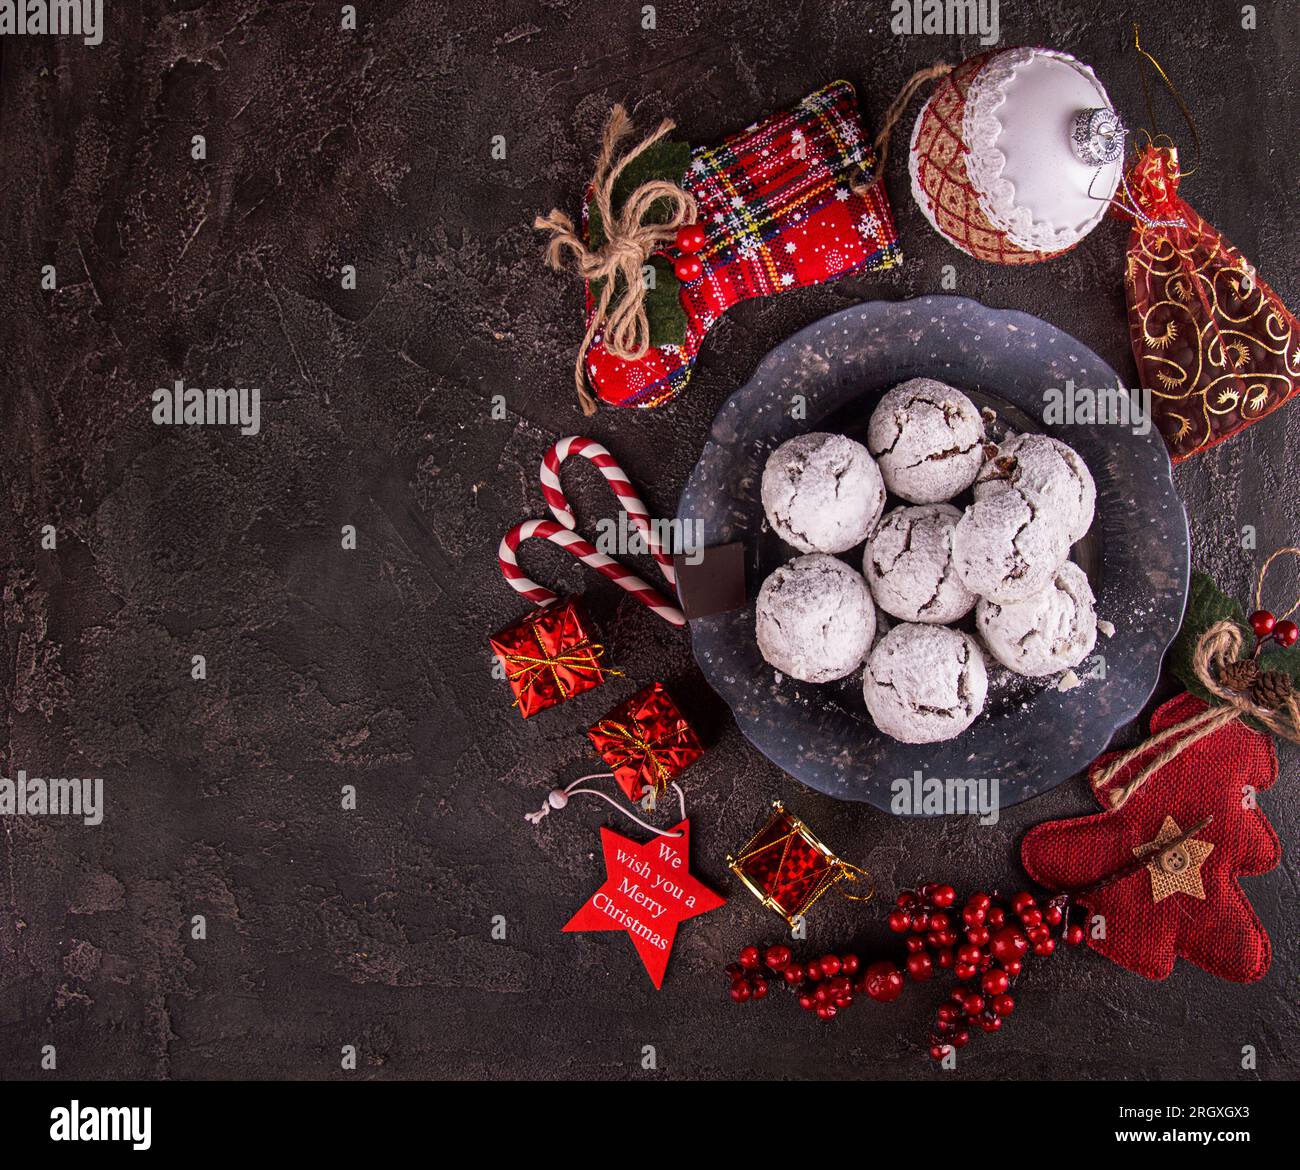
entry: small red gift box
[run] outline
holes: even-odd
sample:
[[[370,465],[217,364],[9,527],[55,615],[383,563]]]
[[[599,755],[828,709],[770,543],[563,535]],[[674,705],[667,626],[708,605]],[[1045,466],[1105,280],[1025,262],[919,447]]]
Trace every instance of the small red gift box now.
[[[600,757],[611,767],[615,779],[630,800],[639,800],[648,788],[660,793],[674,777],[703,754],[704,749],[697,735],[675,704],[662,683],[655,682],[612,710],[587,732]]]
[[[807,825],[784,809],[782,802],[774,800],[772,816],[746,844],[737,857],[727,856],[727,865],[763,904],[781,915],[793,926],[822,895],[842,880],[858,881],[871,878],[866,872],[844,861],[818,839]],[[850,895],[850,900],[869,900],[874,890],[864,896]]]
[[[594,641],[590,622],[574,597],[535,611],[527,617],[490,638],[491,647],[501,662],[516,698],[514,704],[525,718],[598,686],[608,674],[619,674],[600,664],[604,648]]]

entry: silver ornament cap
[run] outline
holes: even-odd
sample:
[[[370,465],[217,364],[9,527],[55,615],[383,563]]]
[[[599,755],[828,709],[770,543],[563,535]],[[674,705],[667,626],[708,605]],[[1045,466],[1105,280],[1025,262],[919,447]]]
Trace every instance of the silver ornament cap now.
[[[1123,156],[1125,139],[1127,132],[1116,112],[1109,108],[1090,108],[1080,110],[1074,115],[1070,135],[1071,145],[1077,157],[1087,165],[1102,166],[1116,162]]]

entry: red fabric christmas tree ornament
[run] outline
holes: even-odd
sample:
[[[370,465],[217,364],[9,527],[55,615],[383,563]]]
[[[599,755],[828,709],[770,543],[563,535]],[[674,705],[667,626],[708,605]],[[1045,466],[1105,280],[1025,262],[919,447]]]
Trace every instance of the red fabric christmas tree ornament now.
[[[1155,420],[1177,462],[1226,439],[1278,408],[1300,390],[1300,325],[1242,254],[1178,195],[1180,177],[1177,150],[1151,145],[1140,155],[1129,174],[1123,210],[1135,219],[1128,246],[1125,277],[1131,342],[1143,387],[1151,390]]]
[[[1136,789],[1118,808],[1109,807],[1131,772],[1149,761],[1137,758],[1098,788],[1106,764],[1121,753],[1102,756],[1090,769],[1094,792],[1106,813],[1047,823],[1030,830],[1021,847],[1022,864],[1035,881],[1055,892],[1075,892],[1075,900],[1104,921],[1104,936],[1085,926],[1088,945],[1116,963],[1149,979],[1165,980],[1179,955],[1214,975],[1238,983],[1260,979],[1272,959],[1269,938],[1237,880],[1239,876],[1263,874],[1280,863],[1280,844],[1269,822],[1254,802],[1255,793],[1271,788],[1277,777],[1277,759],[1272,739],[1233,718],[1191,742]],[[1152,736],[1201,716],[1208,704],[1186,692],[1161,706],[1151,720]],[[1194,828],[1195,832],[1171,849],[1166,844]],[[1187,737],[1196,735],[1196,724],[1188,724]],[[1178,735],[1160,748],[1178,744]]]

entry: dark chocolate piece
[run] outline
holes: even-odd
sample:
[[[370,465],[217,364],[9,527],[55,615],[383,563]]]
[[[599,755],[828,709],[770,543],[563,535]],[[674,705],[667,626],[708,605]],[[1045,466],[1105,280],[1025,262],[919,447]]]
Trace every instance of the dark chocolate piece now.
[[[688,620],[731,611],[747,605],[744,543],[734,542],[687,553],[679,553],[674,556],[679,598]]]

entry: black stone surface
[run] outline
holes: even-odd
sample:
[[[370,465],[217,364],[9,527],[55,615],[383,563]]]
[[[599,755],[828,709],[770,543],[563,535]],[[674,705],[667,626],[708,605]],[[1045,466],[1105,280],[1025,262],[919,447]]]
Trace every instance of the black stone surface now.
[[[922,1040],[941,990],[913,989],[891,1008],[864,1004],[827,1029],[780,1001],[738,1009],[726,1001],[719,969],[743,942],[776,940],[780,924],[732,881],[723,864],[778,795],[848,859],[871,868],[885,890],[936,877],[964,887],[1018,885],[1017,843],[1027,826],[1090,807],[1078,779],[1010,811],[999,825],[909,823],[805,791],[751,750],[694,666],[686,638],[552,548],[525,548],[524,567],[559,589],[582,589],[626,677],[525,724],[492,671],[485,638],[524,611],[494,571],[496,541],[517,519],[542,513],[535,468],[555,437],[583,430],[612,447],[656,515],[670,515],[718,407],[777,342],[831,311],[865,300],[939,292],[949,264],[959,294],[1052,321],[1132,379],[1121,284],[1125,229],[1110,222],[1050,266],[1012,271],[972,262],[932,233],[908,194],[901,148],[887,174],[906,262],[900,270],[737,306],[710,335],[688,393],[670,410],[582,419],[574,407],[570,364],[581,329],[578,285],[543,268],[533,215],[577,203],[609,104],[627,101],[643,126],[671,112],[690,141],[711,141],[841,75],[853,80],[872,124],[915,68],[978,51],[976,37],[893,37],[886,4],[657,3],[655,31],[642,28],[642,6],[563,0],[450,5],[398,0],[359,4],[359,31],[338,33],[338,4],[108,2],[104,45],[33,38],[0,41],[0,432],[3,436],[3,774],[103,775],[109,808],[99,829],[53,819],[5,819],[0,832],[0,1077],[934,1077]],[[1031,967],[1009,1026],[966,1049],[956,1077],[1277,1078],[1297,1075],[1295,749],[1282,748],[1283,779],[1264,801],[1287,851],[1280,869],[1244,883],[1275,944],[1273,968],[1258,985],[1226,986],[1185,965],[1157,986],[1075,952]],[[666,681],[712,746],[688,780],[695,872],[731,898],[726,907],[683,927],[663,991],[655,993],[624,937],[559,933],[602,879],[597,829],[613,812],[578,800],[534,830],[522,819],[552,785],[588,770],[585,725],[654,678]],[[1140,6],[1144,39],[1185,91],[1206,150],[1184,193],[1296,305],[1297,26],[1294,3],[1258,4],[1258,29],[1245,30],[1235,2]],[[1245,598],[1261,555],[1295,539],[1298,408],[1293,405],[1175,472],[1192,520],[1194,564]],[[1122,111],[1143,120],[1128,22],[1138,7],[1053,1],[1001,4],[1001,42],[1057,45],[1093,64]],[[153,426],[147,396],[179,376],[192,385],[262,387],[262,434]],[[876,915],[829,898],[816,912],[813,938],[837,947],[890,948]],[[609,492],[589,468],[565,477],[586,522],[611,511]],[[1163,127],[1185,139],[1172,103],[1158,96]],[[339,1070],[341,1045],[358,1045],[359,1071]],[[43,1044],[57,1046],[58,1070],[40,1072]],[[43,524],[57,526],[57,550],[39,548]],[[191,939],[192,915],[207,916],[207,940]],[[191,681],[191,656],[202,653],[208,680]],[[342,525],[357,526],[357,549],[340,548]],[[56,266],[58,289],[40,289],[44,264]],[[191,158],[192,135],[206,135],[207,160]],[[359,808],[342,811],[340,787],[351,784]]]

